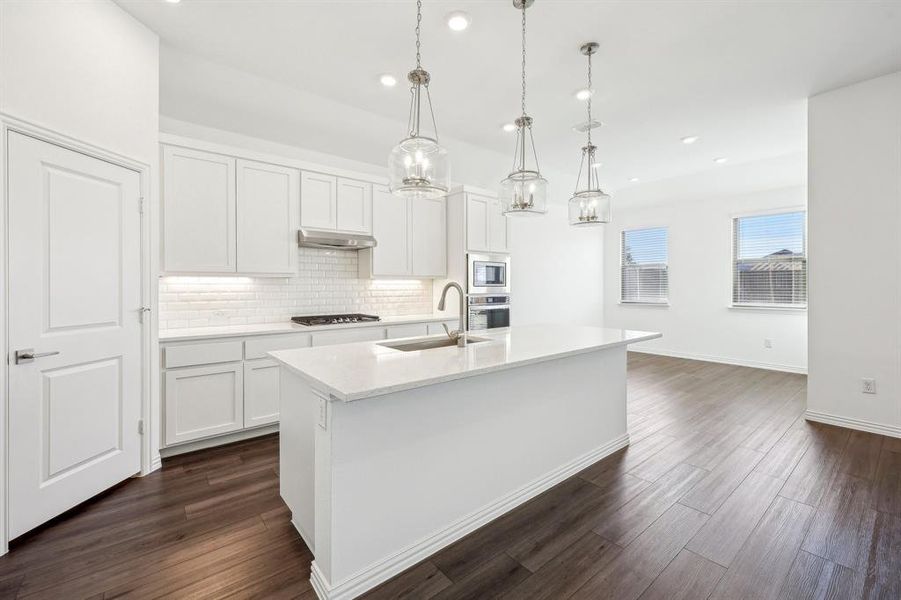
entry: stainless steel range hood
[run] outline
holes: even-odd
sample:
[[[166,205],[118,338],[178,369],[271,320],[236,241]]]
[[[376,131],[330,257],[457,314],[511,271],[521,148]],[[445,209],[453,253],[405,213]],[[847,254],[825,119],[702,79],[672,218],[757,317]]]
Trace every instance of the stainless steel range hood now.
[[[375,238],[369,235],[319,231],[307,229],[300,229],[298,232],[298,246],[303,247],[338,250],[348,250],[352,251],[375,247],[377,244]]]

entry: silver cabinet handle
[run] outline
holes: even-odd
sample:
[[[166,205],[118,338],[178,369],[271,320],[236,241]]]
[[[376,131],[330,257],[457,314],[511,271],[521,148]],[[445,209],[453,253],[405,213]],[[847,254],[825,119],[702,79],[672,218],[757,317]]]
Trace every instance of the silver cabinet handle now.
[[[33,348],[21,350],[15,351],[15,364],[20,364],[33,362],[37,358],[47,357],[60,354],[60,351],[55,351],[39,353],[35,353]]]

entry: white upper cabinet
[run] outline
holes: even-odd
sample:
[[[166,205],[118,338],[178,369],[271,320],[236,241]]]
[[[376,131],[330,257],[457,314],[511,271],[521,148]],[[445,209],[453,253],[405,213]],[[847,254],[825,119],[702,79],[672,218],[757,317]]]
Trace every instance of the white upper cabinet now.
[[[236,164],[237,174],[237,271],[242,273],[291,274],[295,272],[297,255],[296,236],[300,196],[300,170],[257,162],[238,159]]]
[[[337,215],[338,177],[312,172],[304,171],[302,175],[301,188],[301,227],[308,228],[333,230],[337,228],[338,220]]]
[[[495,252],[504,253],[509,252],[509,230],[508,219],[503,213],[503,202],[497,199],[470,193],[466,193],[466,238],[467,252]]]
[[[377,243],[375,248],[363,250],[359,255],[359,274],[361,278],[402,277],[441,278],[447,275],[447,246],[446,199],[404,199],[391,195],[386,187],[377,185],[373,187],[372,231]]]
[[[372,232],[378,244],[376,248],[370,251],[364,251],[367,255],[371,252],[371,276],[404,276],[410,273],[410,251],[408,201],[391,194],[386,186],[375,185],[373,189]],[[366,256],[361,253],[360,262],[364,261]]]
[[[445,277],[447,272],[446,215],[446,198],[410,200],[411,248],[412,275],[418,277]]]
[[[304,171],[302,175],[301,188],[301,226],[305,228],[340,231],[354,233],[372,233],[372,183],[313,172]]]
[[[372,184],[365,182],[350,179],[338,178],[337,207],[337,230],[358,233],[370,233],[372,229]]]
[[[504,253],[509,252],[509,223],[508,218],[503,214],[504,203],[500,200],[494,199],[490,203],[488,222],[489,242],[489,251]]]
[[[219,273],[236,271],[236,219],[235,158],[173,146],[164,146],[163,154],[163,271],[168,272],[188,272]]]
[[[486,252],[490,250],[489,233],[489,217],[492,199],[490,198],[473,194],[467,194],[466,201],[466,230],[467,250],[477,252]]]

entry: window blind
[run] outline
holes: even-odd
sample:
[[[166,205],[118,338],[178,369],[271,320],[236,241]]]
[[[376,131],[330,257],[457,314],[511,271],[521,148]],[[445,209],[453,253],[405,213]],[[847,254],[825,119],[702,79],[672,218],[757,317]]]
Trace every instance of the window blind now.
[[[741,217],[733,219],[733,288],[732,299],[734,305],[806,307],[807,297],[806,213],[802,211]]]
[[[653,303],[660,304],[668,302],[668,233],[666,228],[649,228],[622,231],[621,254],[621,302],[626,303]]]

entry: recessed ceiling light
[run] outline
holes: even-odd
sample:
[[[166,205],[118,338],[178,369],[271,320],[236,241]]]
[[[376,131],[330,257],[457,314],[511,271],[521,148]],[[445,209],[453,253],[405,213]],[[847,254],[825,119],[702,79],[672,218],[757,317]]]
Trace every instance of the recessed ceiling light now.
[[[577,100],[584,101],[590,98],[593,94],[593,90],[585,88],[575,91],[575,96]]]
[[[455,11],[448,14],[446,18],[447,24],[450,29],[454,31],[462,31],[468,28],[471,23],[471,18],[466,12],[460,11]]]
[[[384,74],[380,76],[379,80],[382,85],[386,87],[394,87],[397,83],[397,79],[392,75],[388,74]]]
[[[507,123],[502,126],[503,131],[508,132],[508,133],[512,132],[516,129],[516,125],[512,123]]]
[[[714,159],[714,162],[718,164],[723,164],[727,162],[728,160],[728,158],[724,157],[718,157]]]
[[[692,144],[698,141],[699,140],[699,136],[687,136],[681,138],[681,142],[688,145]]]
[[[167,3],[176,4],[180,2],[182,0],[165,0]]]
[[[634,177],[629,179],[629,181],[632,183],[636,183],[640,182],[640,179],[636,177]]]

